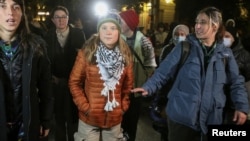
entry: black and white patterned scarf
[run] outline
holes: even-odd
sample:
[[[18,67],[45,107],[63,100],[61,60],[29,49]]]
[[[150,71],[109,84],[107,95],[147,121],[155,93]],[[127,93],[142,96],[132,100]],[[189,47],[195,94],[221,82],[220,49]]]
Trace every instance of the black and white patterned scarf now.
[[[119,80],[124,69],[124,60],[122,55],[118,47],[117,46],[113,49],[108,49],[104,44],[100,42],[96,54],[95,53],[97,60],[96,59],[98,68],[100,69],[99,73],[101,74],[101,78],[104,82],[104,88],[101,93],[101,95],[109,97],[105,107],[104,108],[105,111],[113,111],[113,108],[119,106],[119,103],[116,101],[114,93],[115,88],[116,84],[119,84]],[[113,98],[111,102],[110,98],[109,91],[112,91],[112,96]]]

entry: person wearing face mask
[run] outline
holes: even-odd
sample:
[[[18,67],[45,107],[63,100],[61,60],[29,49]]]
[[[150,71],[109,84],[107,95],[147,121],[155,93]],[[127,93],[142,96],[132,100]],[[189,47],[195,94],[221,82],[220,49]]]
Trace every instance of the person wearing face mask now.
[[[226,30],[223,37],[223,43],[226,47],[230,47],[232,46],[232,47],[237,45],[237,44],[242,45],[240,42],[240,41],[238,37],[237,31],[234,27],[228,26],[226,26]],[[234,44],[233,46],[232,45],[233,44]]]
[[[239,68],[240,73],[245,77],[245,82],[248,92],[248,98],[250,102],[250,80],[250,55],[248,51],[246,50],[241,42],[240,38],[238,36],[237,31],[234,27],[228,26],[227,25],[224,35],[223,39],[223,43],[226,47],[230,47],[232,50],[234,56]],[[235,123],[231,120],[233,116],[234,110],[235,109],[229,96],[229,92],[230,92],[228,87],[225,87],[225,91],[227,98],[228,96],[227,100],[226,105],[224,109],[224,117],[225,115],[224,122],[226,124],[233,124]],[[250,110],[248,113],[248,118],[246,123],[250,123]]]
[[[172,34],[172,38],[169,44],[168,44],[164,46],[160,56],[159,61],[160,62],[166,57],[168,53],[170,53],[173,48],[180,42],[186,40],[186,37],[189,33],[189,27],[183,24],[180,24],[176,26],[173,30]]]
[[[185,40],[187,38],[184,36],[176,36],[176,38],[175,36],[173,40],[176,45],[178,43]]]
[[[224,37],[223,40],[223,44],[227,47],[231,47],[231,46],[234,41],[234,39],[230,37]],[[230,34],[230,33],[226,31],[225,34]],[[226,36],[230,36],[228,35],[223,35]]]

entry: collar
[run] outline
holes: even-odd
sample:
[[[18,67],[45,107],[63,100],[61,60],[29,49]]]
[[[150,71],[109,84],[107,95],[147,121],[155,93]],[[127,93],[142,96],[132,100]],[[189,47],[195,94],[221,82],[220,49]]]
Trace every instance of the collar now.
[[[68,36],[69,32],[69,27],[67,26],[66,30],[65,30],[61,32],[57,30],[56,31],[57,37],[62,38],[66,38]]]
[[[13,41],[6,42],[2,40],[0,40],[0,48],[3,52],[8,58],[12,59],[15,53],[16,53],[19,46],[19,41],[16,37],[15,40],[11,40]]]

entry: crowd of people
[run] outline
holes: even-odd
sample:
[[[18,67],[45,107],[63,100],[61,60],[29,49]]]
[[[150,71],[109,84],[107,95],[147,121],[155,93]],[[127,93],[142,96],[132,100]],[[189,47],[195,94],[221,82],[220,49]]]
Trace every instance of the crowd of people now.
[[[153,35],[149,37],[138,29],[139,21],[139,16],[133,8],[125,11],[110,10],[106,15],[99,17],[93,33],[85,33],[84,26],[78,17],[72,27],[69,21],[71,15],[66,7],[58,5],[51,12],[49,19],[53,26],[42,30],[40,24],[30,20],[25,10],[24,0],[0,0],[0,120],[0,141],[49,141],[49,135],[53,133],[54,141],[135,141],[142,102],[148,97],[153,97],[153,105],[148,105],[154,128],[161,133],[161,141],[207,141],[208,125],[218,125],[229,124],[242,125],[250,123],[250,89],[250,54],[246,49],[236,28],[234,19],[230,19],[224,22],[221,11],[215,7],[207,7],[200,10],[197,14],[193,28],[183,23],[173,23],[168,32],[164,23],[159,23]],[[183,51],[184,41],[189,47],[188,53],[183,61]]]

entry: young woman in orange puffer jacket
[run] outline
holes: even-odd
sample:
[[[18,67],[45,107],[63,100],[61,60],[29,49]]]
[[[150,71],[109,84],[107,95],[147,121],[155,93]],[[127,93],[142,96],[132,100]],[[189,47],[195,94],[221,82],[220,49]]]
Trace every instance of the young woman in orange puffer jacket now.
[[[110,13],[109,15],[100,19],[97,26],[98,34],[93,35],[87,42],[82,49],[80,49],[71,73],[69,80],[69,85],[74,101],[78,108],[79,112],[79,119],[78,130],[74,135],[75,141],[99,141],[100,137],[102,141],[115,141],[122,140],[123,137],[121,125],[122,117],[124,113],[129,108],[129,95],[133,85],[133,70],[132,55],[129,48],[125,42],[120,36],[120,27],[115,14]]]

